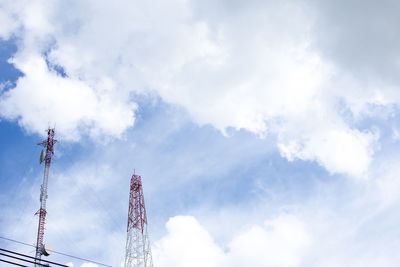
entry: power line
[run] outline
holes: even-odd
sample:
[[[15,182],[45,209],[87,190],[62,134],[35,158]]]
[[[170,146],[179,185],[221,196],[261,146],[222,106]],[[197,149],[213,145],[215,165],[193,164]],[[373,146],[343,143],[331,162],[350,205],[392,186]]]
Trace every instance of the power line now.
[[[0,236],[0,238],[6,240],[17,243],[33,247],[37,248],[36,247],[36,246],[30,244],[15,240]]]
[[[78,257],[70,255],[64,253],[58,252],[52,250],[48,250],[48,251],[58,254],[73,258],[78,259],[80,260],[89,262],[104,266],[108,267],[112,267],[112,266],[101,263],[94,261]]]
[[[21,261],[26,261],[24,262],[32,263],[36,265],[45,266],[45,265],[40,264],[42,263],[35,262],[30,260],[17,257],[2,253],[0,253],[0,255],[11,258]],[[12,264],[16,264],[18,263],[14,263]],[[66,265],[62,265],[60,266],[64,266]],[[23,264],[22,266],[24,266]]]
[[[108,267],[112,267],[112,266],[101,263],[94,261],[86,259],[71,255],[64,253],[59,252],[52,250],[48,250],[48,251],[61,255],[76,259],[93,263],[104,266]],[[12,239],[0,236],[0,239],[2,239],[17,243],[28,246],[36,248],[36,246],[26,243]]]
[[[5,251],[3,252],[14,254],[20,256],[25,257],[29,259],[35,260],[35,262],[25,259],[10,255],[2,253],[0,253],[0,255],[1,255],[19,260],[24,261],[31,263],[38,264],[43,266],[47,266],[48,265],[44,265],[48,263],[56,265],[63,267],[68,267],[68,266],[54,262],[46,260],[42,260],[44,259],[34,257],[24,254],[13,251],[0,248],[0,251]]]
[[[12,262],[6,260],[0,259],[1,262],[6,262],[6,263],[18,266],[25,267],[29,267],[26,265],[24,265]]]
[[[50,261],[41,259],[39,258],[34,257],[24,254],[13,251],[0,248],[0,251],[3,251],[7,253],[11,253],[20,256],[25,257],[29,259],[32,259],[36,261],[40,261],[45,263],[49,263],[64,267],[68,267],[68,266]],[[33,262],[26,259],[19,258],[15,256],[10,255],[2,253],[0,253],[0,255],[1,255],[24,261],[32,263],[36,263],[37,262]],[[45,266],[41,263],[38,264]]]

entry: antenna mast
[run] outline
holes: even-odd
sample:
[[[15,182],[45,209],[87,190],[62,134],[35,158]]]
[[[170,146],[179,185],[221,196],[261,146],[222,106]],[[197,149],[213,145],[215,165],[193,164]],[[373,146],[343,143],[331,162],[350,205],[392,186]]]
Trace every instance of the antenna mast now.
[[[153,267],[152,257],[150,244],[147,231],[147,218],[142,185],[141,176],[133,174],[131,181],[130,188],[129,209],[128,213],[127,236],[126,248],[125,267]]]
[[[43,182],[41,186],[40,201],[40,208],[36,214],[39,214],[38,234],[37,238],[36,253],[36,258],[40,260],[42,254],[46,255],[47,253],[44,248],[43,240],[44,234],[44,229],[46,213],[46,202],[48,195],[47,196],[48,179],[52,156],[54,153],[53,145],[58,141],[54,139],[54,129],[48,128],[48,136],[46,140],[38,144],[43,146],[46,148],[46,152],[44,160],[45,162],[45,167],[44,171]],[[39,263],[37,260],[37,264]]]

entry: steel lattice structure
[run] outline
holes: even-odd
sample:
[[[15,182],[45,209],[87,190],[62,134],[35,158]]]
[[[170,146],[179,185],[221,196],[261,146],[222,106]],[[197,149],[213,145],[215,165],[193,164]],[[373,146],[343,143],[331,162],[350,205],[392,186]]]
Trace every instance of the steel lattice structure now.
[[[46,140],[38,144],[44,146],[46,149],[45,160],[44,158],[45,163],[45,167],[44,171],[43,182],[41,186],[40,201],[40,208],[38,212],[39,216],[38,232],[36,248],[36,258],[40,260],[42,255],[44,251],[44,242],[43,244],[44,232],[45,220],[47,211],[46,210],[46,201],[48,197],[47,192],[48,182],[49,170],[50,168],[52,155],[54,154],[54,150],[53,146],[58,141],[54,139],[54,129],[48,128],[48,136]]]
[[[150,243],[147,230],[147,218],[142,185],[141,176],[133,174],[131,181],[130,188],[129,209],[128,213],[127,236],[126,248],[125,267],[153,267],[152,257]]]

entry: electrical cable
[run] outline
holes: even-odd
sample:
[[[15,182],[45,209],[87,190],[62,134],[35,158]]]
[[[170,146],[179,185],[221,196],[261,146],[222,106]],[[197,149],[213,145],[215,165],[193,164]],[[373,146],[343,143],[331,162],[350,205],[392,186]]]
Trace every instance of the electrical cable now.
[[[104,205],[94,191],[94,190],[89,187],[88,187],[92,193],[89,195],[96,198],[96,203],[99,203],[108,216],[106,217],[110,218],[115,228],[116,223],[112,216],[110,216],[110,213],[105,209]],[[78,257],[64,253],[50,250],[48,250],[56,254],[58,254],[72,258],[74,258],[80,260],[91,262],[96,264],[109,267],[111,265],[108,265]],[[35,248],[36,248],[36,246],[14,240],[6,239],[8,238],[3,238],[4,239],[15,242]],[[87,200],[88,199],[84,199],[89,205],[90,206],[94,207],[93,203],[92,202]],[[83,192],[86,190],[84,190],[79,186],[78,185],[79,191],[79,192]],[[21,218],[23,213],[22,212],[20,216]],[[35,218],[31,218],[31,222],[33,219]],[[60,235],[64,237],[66,236],[64,235]],[[72,241],[70,242],[66,242],[68,243],[72,243]],[[115,238],[114,235],[113,238]]]
[[[6,260],[0,259],[0,261],[5,262],[9,264],[10,264],[23,267],[29,267],[26,265],[24,265],[12,262]]]
[[[36,246],[30,244],[15,240],[7,238],[0,236],[0,238],[6,240],[17,243],[29,246],[36,248]]]
[[[58,252],[51,250],[47,250],[50,252],[57,253],[55,254],[63,255],[68,257],[73,258],[80,260],[89,262],[104,266],[108,267],[112,267],[112,266],[101,263],[94,261],[82,258],[59,252]]]
[[[104,212],[108,215],[107,217],[109,218],[111,222],[114,227],[118,225],[114,218],[114,216],[111,216],[110,212],[106,209],[104,204],[101,200],[101,199],[97,194],[92,188],[88,187],[87,189],[89,189],[91,198],[98,204],[99,204],[103,211]],[[50,251],[56,254],[59,254],[67,257],[74,258],[79,260],[91,262],[100,265],[110,267],[110,265],[103,264],[101,263],[86,259],[60,252],[49,250]],[[36,248],[36,246],[18,241],[6,238],[4,238],[0,236],[0,238],[25,245],[35,248]],[[94,206],[93,201],[89,201],[85,198],[84,200],[90,205],[88,206]],[[78,184],[79,190],[79,192],[85,192],[82,187],[81,188]],[[23,213],[21,213],[18,219],[18,221],[20,221]],[[15,190],[19,191],[21,186],[19,185]],[[24,175],[27,171],[25,169],[23,173]],[[31,156],[27,159],[29,160],[33,157]],[[37,152],[36,151],[32,151],[32,154]],[[23,164],[24,166],[28,166],[28,164]],[[35,218],[31,218],[31,222],[33,219]],[[113,239],[116,236],[112,236]]]
[[[59,252],[52,250],[48,250],[51,252],[62,255],[72,258],[97,264],[102,266],[111,267],[113,266],[109,265],[105,264],[90,260],[86,259],[71,255]],[[36,249],[36,246],[26,243],[12,239],[0,236],[0,238],[6,240],[17,243],[28,246],[35,247]]]
[[[38,265],[44,266],[46,266],[42,264],[37,262],[32,261],[25,259],[20,258],[13,256],[2,253],[0,253],[0,255],[1,255],[15,259],[21,261],[23,261],[31,263]],[[60,266],[64,266],[66,265],[62,265]]]
[[[24,257],[31,259],[33,259],[40,262],[37,264],[43,265],[45,265],[41,263],[41,262],[54,264],[60,266],[64,267],[68,267],[68,266],[54,262],[34,257],[24,254],[13,251],[8,250],[0,248],[0,251],[2,251]],[[31,262],[29,263],[34,263],[36,262],[29,261],[25,259],[23,259],[13,256],[2,253],[0,253],[0,255],[1,255],[17,259],[24,261]]]

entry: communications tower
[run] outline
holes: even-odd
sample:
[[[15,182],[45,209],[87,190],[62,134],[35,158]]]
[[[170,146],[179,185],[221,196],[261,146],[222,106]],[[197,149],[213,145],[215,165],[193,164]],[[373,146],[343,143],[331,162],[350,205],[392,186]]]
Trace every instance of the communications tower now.
[[[44,174],[43,178],[43,182],[41,186],[40,201],[40,208],[36,214],[39,214],[38,234],[37,239],[36,250],[36,254],[35,258],[39,259],[37,263],[40,261],[42,255],[48,256],[48,252],[46,250],[43,242],[45,221],[47,211],[46,210],[46,201],[48,197],[47,192],[49,171],[51,163],[51,159],[54,152],[53,146],[58,141],[54,139],[54,129],[48,128],[48,135],[47,139],[37,145],[43,145],[46,149],[45,155],[43,149],[40,158],[40,163],[45,162]]]
[[[152,257],[150,243],[147,230],[147,218],[142,185],[141,176],[133,174],[130,185],[129,209],[128,213],[127,236],[126,248],[125,267],[153,267]]]

